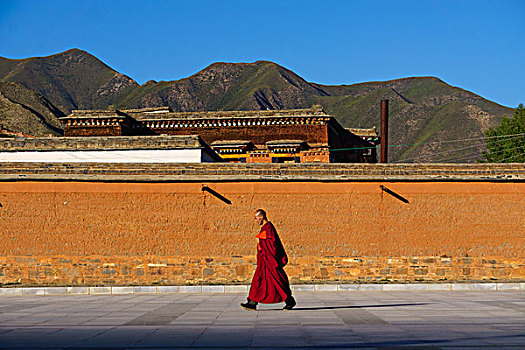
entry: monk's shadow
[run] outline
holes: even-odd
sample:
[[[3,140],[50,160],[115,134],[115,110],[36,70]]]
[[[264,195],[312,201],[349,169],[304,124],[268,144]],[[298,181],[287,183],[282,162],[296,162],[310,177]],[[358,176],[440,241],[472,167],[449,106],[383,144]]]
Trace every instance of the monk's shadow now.
[[[402,304],[391,304],[369,305],[356,305],[346,306],[348,305],[336,306],[302,307],[297,307],[293,308],[293,311],[303,311],[328,310],[349,309],[372,308],[388,307],[411,306],[416,306],[427,305],[431,303],[404,303]],[[258,309],[258,311],[270,311],[283,310],[280,308],[269,308],[265,309]]]

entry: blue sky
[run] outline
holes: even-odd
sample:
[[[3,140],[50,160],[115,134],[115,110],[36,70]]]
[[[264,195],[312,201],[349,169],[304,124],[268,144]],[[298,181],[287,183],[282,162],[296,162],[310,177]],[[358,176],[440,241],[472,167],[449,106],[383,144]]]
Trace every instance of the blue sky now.
[[[442,0],[428,1],[204,1],[71,1],[22,1],[0,0],[0,57],[15,58],[50,55],[75,47],[88,51],[116,70],[142,83],[148,80],[177,80],[193,74],[214,62],[251,62],[259,60],[269,60],[289,68],[307,80],[323,84],[350,84],[367,81],[387,80],[411,76],[436,76],[452,85],[462,87],[498,103],[511,107],[525,102],[525,1]]]

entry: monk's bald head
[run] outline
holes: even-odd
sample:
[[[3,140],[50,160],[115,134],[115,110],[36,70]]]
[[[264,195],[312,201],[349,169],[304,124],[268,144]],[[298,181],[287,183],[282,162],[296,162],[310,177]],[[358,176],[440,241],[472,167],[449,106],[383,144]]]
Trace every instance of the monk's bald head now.
[[[261,225],[267,220],[266,212],[262,209],[259,209],[255,211],[255,219],[258,224]]]

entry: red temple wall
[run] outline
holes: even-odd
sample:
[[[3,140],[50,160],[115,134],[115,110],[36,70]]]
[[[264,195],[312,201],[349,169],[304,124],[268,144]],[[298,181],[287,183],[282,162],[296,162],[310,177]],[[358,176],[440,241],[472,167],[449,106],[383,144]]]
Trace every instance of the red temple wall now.
[[[287,269],[292,282],[319,281],[434,280],[494,279],[513,280],[525,278],[525,217],[525,183],[410,182],[396,183],[362,182],[331,183],[311,182],[238,182],[205,184],[233,202],[229,205],[202,190],[199,183],[0,182],[0,283],[47,284],[127,284],[248,283],[254,270],[257,226],[251,216],[256,208],[265,208],[277,229],[292,261]],[[406,203],[380,190],[381,184],[406,199]]]
[[[327,125],[262,125],[253,127],[255,126],[244,127],[240,126],[232,127],[203,127],[181,128],[151,128],[156,134],[181,135],[196,134],[200,135],[203,140],[209,144],[212,142],[220,140],[248,140],[257,145],[264,145],[267,141],[278,140],[303,140],[310,144],[321,143],[328,143]]]
[[[122,131],[121,126],[111,126],[106,126],[65,126],[64,131],[64,136],[70,137],[79,136],[122,136]]]

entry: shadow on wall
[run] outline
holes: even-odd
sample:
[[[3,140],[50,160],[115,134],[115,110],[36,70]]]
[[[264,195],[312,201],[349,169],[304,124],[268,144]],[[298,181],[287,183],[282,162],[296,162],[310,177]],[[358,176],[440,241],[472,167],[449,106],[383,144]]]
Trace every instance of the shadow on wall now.
[[[382,185],[379,185],[382,191],[381,195],[382,194],[385,192],[391,195],[395,198],[403,202],[408,204],[409,203],[408,199],[407,199]]]
[[[207,192],[214,196],[225,203],[229,205],[233,204],[232,203],[230,200],[214,190],[207,186],[203,186],[201,190],[203,191],[201,192]]]

